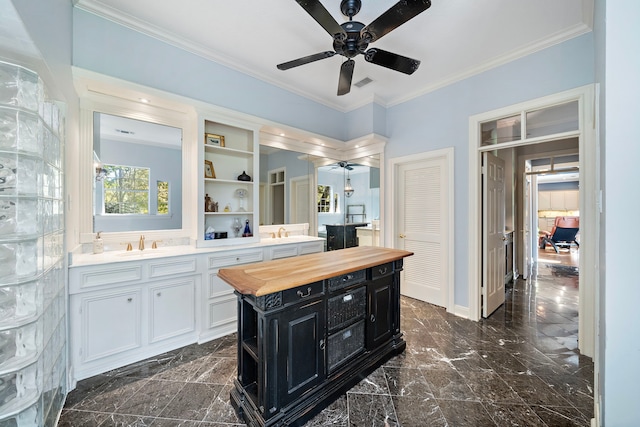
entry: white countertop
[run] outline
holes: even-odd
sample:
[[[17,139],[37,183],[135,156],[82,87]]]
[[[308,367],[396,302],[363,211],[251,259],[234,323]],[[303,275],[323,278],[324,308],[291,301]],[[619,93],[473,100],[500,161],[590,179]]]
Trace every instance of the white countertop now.
[[[114,263],[118,262],[137,261],[149,259],[189,255],[195,255],[209,253],[257,248],[287,244],[295,244],[304,242],[325,241],[320,237],[300,235],[280,238],[263,238],[260,242],[216,247],[197,248],[189,245],[171,246],[161,246],[156,249],[148,248],[142,251],[135,249],[131,251],[120,250],[118,251],[106,251],[100,254],[86,253],[72,254],[69,266],[70,268],[91,265]]]

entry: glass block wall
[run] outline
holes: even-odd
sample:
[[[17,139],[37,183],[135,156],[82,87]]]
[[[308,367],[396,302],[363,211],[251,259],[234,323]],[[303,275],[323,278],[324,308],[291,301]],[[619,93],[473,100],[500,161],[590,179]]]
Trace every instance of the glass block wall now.
[[[56,103],[47,101],[44,85],[36,73],[16,65],[0,62],[0,427],[54,426],[64,403],[66,388],[67,345],[65,292],[63,176],[64,126],[63,114]]]

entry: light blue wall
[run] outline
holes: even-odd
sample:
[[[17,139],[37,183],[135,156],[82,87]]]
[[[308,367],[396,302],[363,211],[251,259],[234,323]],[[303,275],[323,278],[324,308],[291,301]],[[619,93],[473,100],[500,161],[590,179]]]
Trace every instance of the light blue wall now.
[[[351,140],[356,138],[374,133],[380,135],[386,135],[386,108],[376,103],[372,103],[367,105],[346,113],[345,112],[346,126],[346,139]]]
[[[76,8],[73,15],[74,36],[73,53],[73,64],[78,67],[209,103],[338,139],[345,140],[345,116],[340,112],[233,70],[193,54]]]
[[[589,33],[480,74],[391,108],[387,112],[387,129],[390,142],[386,145],[385,155],[387,159],[451,147],[455,149],[454,170],[455,210],[454,214],[455,250],[455,304],[468,308],[468,242],[466,237],[468,232],[468,157],[469,116],[588,84],[594,82],[593,57],[593,35]]]
[[[637,306],[640,299],[640,287],[635,266],[638,261],[638,250],[635,246],[640,238],[640,229],[632,218],[637,218],[640,207],[636,183],[640,182],[640,147],[635,128],[640,116],[640,54],[640,28],[637,21],[640,16],[640,3],[636,0],[608,0],[606,4],[606,51],[599,51],[599,57],[603,52],[606,59],[606,72],[604,78],[606,89],[605,111],[606,119],[605,143],[606,147],[606,182],[604,187],[605,207],[606,249],[605,294],[601,304],[605,305],[604,316],[600,318],[605,338],[601,343],[604,349],[604,390],[606,397],[604,408],[604,426],[609,427],[631,427],[640,425],[640,407],[638,403],[637,386],[640,381],[640,342],[638,335],[640,328],[640,311]]]

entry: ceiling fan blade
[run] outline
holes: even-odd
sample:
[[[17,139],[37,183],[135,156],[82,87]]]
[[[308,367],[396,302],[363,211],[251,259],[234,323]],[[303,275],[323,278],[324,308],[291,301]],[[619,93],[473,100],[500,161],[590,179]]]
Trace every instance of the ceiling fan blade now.
[[[431,0],[401,0],[377,18],[371,23],[361,30],[361,36],[369,43],[376,41],[394,29],[405,23],[427,9],[431,6]]]
[[[339,25],[330,13],[326,9],[319,0],[295,0],[299,5],[304,8],[307,13],[317,22],[335,39],[346,39],[346,33],[343,28]]]
[[[351,59],[349,59],[342,63],[339,79],[339,82],[337,94],[339,96],[344,95],[350,92],[352,78],[354,69],[355,61]]]
[[[410,75],[417,70],[420,64],[420,60],[413,59],[390,52],[375,48],[368,49],[364,55],[366,61],[381,66]]]
[[[288,69],[303,65],[323,59],[329,58],[337,54],[333,51],[327,51],[307,56],[283,63],[277,65],[277,68],[281,70],[288,70]]]

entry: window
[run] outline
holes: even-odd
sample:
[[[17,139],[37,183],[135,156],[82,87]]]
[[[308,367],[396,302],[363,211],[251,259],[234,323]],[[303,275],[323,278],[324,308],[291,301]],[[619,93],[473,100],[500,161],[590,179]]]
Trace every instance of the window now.
[[[157,181],[157,215],[169,215],[169,183],[164,181]]]
[[[140,168],[116,165],[102,165],[106,171],[106,175],[103,181],[104,193],[104,214],[149,214],[149,168]]]
[[[317,213],[334,213],[333,196],[332,198],[333,191],[331,186],[319,185],[317,187]]]

